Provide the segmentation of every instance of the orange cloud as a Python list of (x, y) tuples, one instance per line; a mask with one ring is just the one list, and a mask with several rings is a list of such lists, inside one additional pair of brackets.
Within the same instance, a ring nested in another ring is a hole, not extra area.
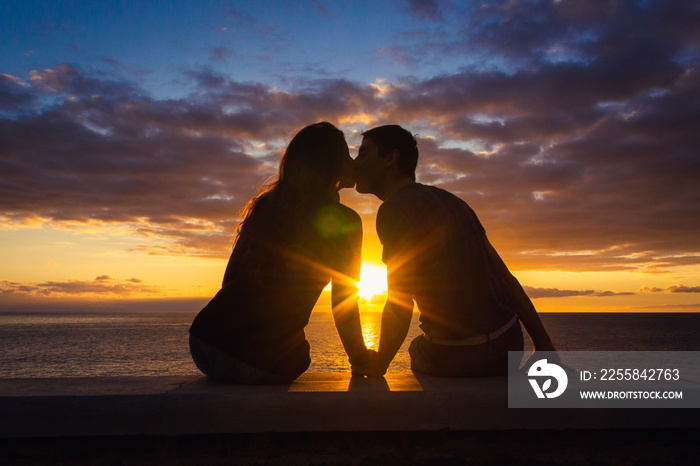
[(642, 293), (700, 293), (700, 286), (693, 286), (675, 285), (671, 285), (665, 288), (653, 287), (644, 287), (640, 288), (639, 292)]
[(12, 297), (95, 297), (99, 296), (106, 297), (139, 297), (145, 295), (155, 295), (163, 292), (162, 287), (144, 285), (142, 280), (133, 278), (126, 280), (120, 280), (114, 279), (107, 275), (101, 275), (92, 280), (49, 281), (35, 284), (26, 284), (5, 280), (0, 281), (0, 298), (5, 299)]

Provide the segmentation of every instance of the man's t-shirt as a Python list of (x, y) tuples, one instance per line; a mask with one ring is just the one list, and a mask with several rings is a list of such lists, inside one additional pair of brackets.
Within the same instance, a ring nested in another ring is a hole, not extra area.
[(485, 231), (473, 210), (461, 199), (442, 189), (417, 183), (403, 187), (380, 206), (377, 216), (377, 231), (383, 246), (383, 262), (387, 265), (390, 275), (389, 279), (400, 293), (413, 296), (420, 312), (421, 328), (431, 337), (445, 339), (460, 339), (493, 331), (502, 326), (516, 314), (516, 307), (487, 250)]

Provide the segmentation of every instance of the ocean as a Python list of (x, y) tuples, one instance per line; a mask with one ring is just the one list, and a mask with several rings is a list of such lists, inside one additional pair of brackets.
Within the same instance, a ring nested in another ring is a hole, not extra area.
[[(78, 377), (192, 375), (199, 373), (191, 360), (188, 349), (188, 329), (195, 313), (183, 312), (105, 313), (100, 312), (66, 313), (47, 313), (0, 313), (0, 378)], [(541, 313), (541, 318), (557, 349), (566, 351), (700, 351), (700, 313)], [(311, 372), (347, 372), (350, 368), (329, 312), (314, 311), (306, 331), (311, 347)], [(377, 348), (380, 326), (381, 312), (366, 312), (361, 315), (364, 336), (369, 348)], [(407, 350), (409, 340), (421, 333), (415, 313), (408, 337), (389, 369), (393, 371), (408, 371), (410, 365)], [(526, 351), (533, 350), (526, 336)]]

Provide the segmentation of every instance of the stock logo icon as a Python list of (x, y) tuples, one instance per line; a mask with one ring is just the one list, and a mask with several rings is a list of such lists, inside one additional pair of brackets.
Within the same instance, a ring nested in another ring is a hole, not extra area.
[[(533, 364), (528, 371), (528, 380), (538, 398), (555, 398), (561, 395), (566, 389), (568, 382), (568, 378), (566, 372), (558, 364), (548, 363), (546, 359), (541, 359)], [(557, 381), (556, 389), (550, 392), (553, 378)], [(541, 386), (538, 379), (544, 379)]]

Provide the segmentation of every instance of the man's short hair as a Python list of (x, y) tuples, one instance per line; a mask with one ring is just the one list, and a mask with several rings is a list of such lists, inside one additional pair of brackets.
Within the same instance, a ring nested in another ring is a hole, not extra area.
[(398, 125), (387, 125), (374, 128), (362, 133), (363, 138), (367, 138), (377, 145), (380, 157), (393, 150), (398, 150), (400, 155), (398, 160), (397, 165), (402, 172), (410, 176), (415, 180), (415, 173), (418, 157), (418, 151), (416, 139), (410, 132)]

